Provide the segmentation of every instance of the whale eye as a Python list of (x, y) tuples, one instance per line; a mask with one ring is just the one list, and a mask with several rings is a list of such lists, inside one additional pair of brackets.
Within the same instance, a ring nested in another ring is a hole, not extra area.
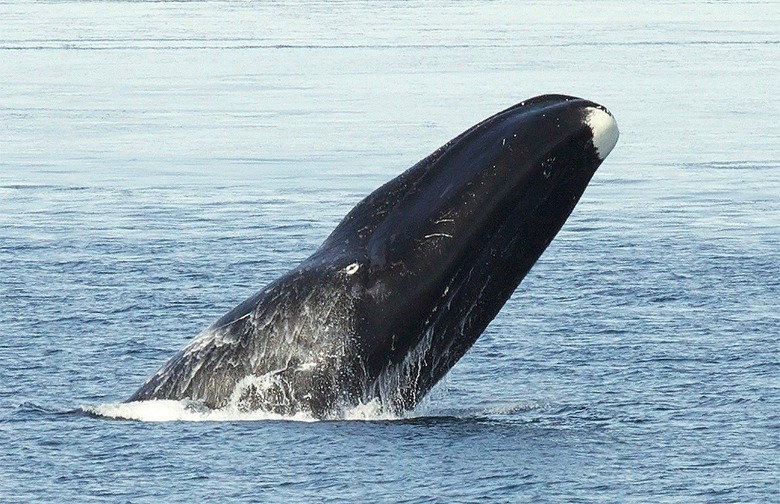
[(360, 263), (352, 263), (347, 266), (344, 271), (345, 271), (347, 275), (352, 275), (356, 273), (360, 267)]

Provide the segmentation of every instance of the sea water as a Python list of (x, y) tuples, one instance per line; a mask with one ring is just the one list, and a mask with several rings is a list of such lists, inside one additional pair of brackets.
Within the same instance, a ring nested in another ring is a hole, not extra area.
[[(0, 502), (775, 502), (780, 492), (780, 12), (775, 2), (521, 1), (464, 2), (182, 2), (0, 1)], [(418, 409), (400, 418), (379, 415), (370, 403), (339, 422), (203, 409), (192, 403), (163, 401), (134, 406), (121, 404), (146, 378), (204, 327), (310, 254), (358, 200), (469, 126), (519, 101), (543, 93), (569, 93), (605, 104), (617, 117), (622, 139), (598, 172), (566, 225), (487, 331)]]

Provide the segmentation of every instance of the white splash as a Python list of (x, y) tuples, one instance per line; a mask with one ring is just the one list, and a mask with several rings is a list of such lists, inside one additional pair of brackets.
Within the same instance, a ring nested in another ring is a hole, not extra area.
[(399, 416), (391, 413), (384, 409), (379, 398), (374, 398), (366, 403), (362, 403), (347, 409), (343, 412), (342, 420), (376, 421), (385, 421), (400, 420), (408, 417), (406, 416)]
[(611, 114), (599, 108), (591, 107), (587, 109), (585, 121), (592, 131), (593, 139), (593, 144), (599, 159), (604, 160), (617, 143), (619, 136), (619, 130), (616, 122)]
[(285, 416), (258, 410), (249, 412), (243, 411), (236, 407), (229, 407), (221, 409), (210, 409), (197, 402), (186, 400), (179, 401), (171, 400), (150, 400), (145, 401), (122, 403), (110, 403), (91, 406), (80, 406), (81, 410), (101, 417), (148, 422), (171, 422), (175, 421), (198, 422), (283, 420), (292, 421), (313, 422), (318, 420), (313, 417), (302, 413), (291, 416)]
[[(221, 409), (210, 409), (199, 402), (187, 400), (149, 400), (124, 403), (110, 403), (95, 405), (83, 405), (78, 408), (89, 414), (112, 419), (131, 420), (146, 422), (225, 422), (248, 421), (285, 421), (316, 422), (321, 420), (309, 414), (301, 412), (291, 416), (276, 414), (261, 410), (245, 411), (236, 405), (229, 406)], [(383, 410), (381, 402), (377, 399), (345, 409), (340, 416), (327, 420), (368, 421), (389, 421), (406, 419), (407, 415), (399, 416)]]

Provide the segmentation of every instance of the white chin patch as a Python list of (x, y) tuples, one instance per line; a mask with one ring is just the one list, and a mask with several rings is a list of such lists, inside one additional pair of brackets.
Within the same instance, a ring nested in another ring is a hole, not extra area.
[(597, 154), (600, 160), (604, 160), (618, 142), (619, 132), (617, 124), (613, 117), (609, 113), (597, 108), (588, 108), (585, 118), (586, 124), (590, 127), (593, 137), (593, 143)]

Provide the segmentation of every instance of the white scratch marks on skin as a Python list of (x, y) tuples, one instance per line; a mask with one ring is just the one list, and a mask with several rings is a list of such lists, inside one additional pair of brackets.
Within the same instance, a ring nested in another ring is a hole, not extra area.
[[(242, 316), (228, 322), (220, 326), (212, 328), (214, 332), (215, 331), (216, 331), (223, 328), (228, 326), (236, 322), (249, 317), (252, 313), (251, 311), (246, 314)], [(202, 334), (206, 332), (205, 330), (198, 336), (202, 336)], [(197, 338), (195, 339), (199, 339), (201, 338)]]
[(437, 237), (440, 237), (453, 238), (452, 235), (445, 233), (434, 233), (423, 236), (425, 240), (426, 239)]

